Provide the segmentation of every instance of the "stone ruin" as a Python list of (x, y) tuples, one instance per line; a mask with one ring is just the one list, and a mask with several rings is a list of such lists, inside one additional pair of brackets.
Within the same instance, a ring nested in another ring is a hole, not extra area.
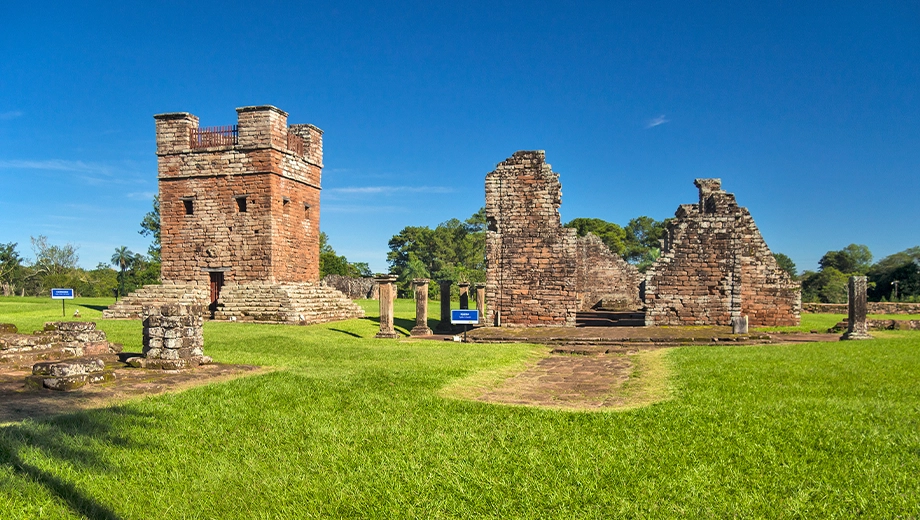
[(107, 361), (117, 361), (122, 345), (108, 342), (104, 331), (97, 330), (94, 322), (48, 322), (43, 329), (32, 334), (20, 334), (13, 324), (0, 324), (0, 365), (15, 368), (32, 365), (32, 375), (26, 378), (26, 384), (31, 387), (58, 390), (72, 390), (90, 383), (100, 383), (114, 379), (114, 372), (105, 366)]
[(594, 235), (578, 238), (575, 230), (562, 227), (558, 209), (561, 203), (561, 186), (558, 175), (545, 160), (545, 151), (518, 151), (486, 176), (486, 213), (488, 224), (486, 244), (487, 278), (485, 299), (489, 301), (488, 314), (484, 322), (498, 326), (574, 326), (577, 312), (606, 304), (621, 309), (634, 309), (639, 306), (639, 274), (635, 267), (628, 264)]
[(642, 294), (645, 303), (646, 325), (733, 325), (741, 322), (745, 315), (750, 326), (798, 326), (801, 307), (801, 286), (779, 267), (747, 209), (738, 205), (733, 194), (722, 191), (720, 179), (696, 179), (695, 184), (699, 190), (699, 203), (680, 205), (668, 227), (661, 255), (646, 274)]
[(634, 310), (640, 308), (642, 304), (639, 298), (639, 288), (641, 276), (637, 268), (609, 249), (598, 236), (590, 233), (583, 237), (578, 237), (576, 244), (576, 289), (579, 311), (599, 309), (619, 311)]
[(309, 324), (364, 316), (361, 308), (340, 292), (319, 282), (319, 232), (321, 171), (323, 166), (322, 131), (313, 125), (287, 125), (287, 113), (273, 106), (238, 107), (238, 125), (200, 129), (198, 117), (188, 113), (170, 113), (155, 115), (161, 228), (162, 285), (149, 285), (129, 295), (103, 313), (106, 318), (140, 318), (144, 306), (178, 303), (205, 305), (212, 319), (280, 322)]
[(0, 365), (14, 366), (31, 365), (36, 362), (90, 356), (99, 356), (116, 355), (123, 350), (120, 344), (109, 342), (104, 331), (97, 330), (95, 322), (47, 322), (43, 329), (30, 334), (20, 334), (14, 324), (0, 324)]
[(486, 298), (489, 303), (487, 323), (497, 326), (574, 326), (578, 306), (575, 286), (576, 264), (576, 230), (562, 227), (558, 209), (561, 203), (561, 186), (558, 175), (545, 160), (545, 151), (519, 151), (488, 173), (485, 180), (487, 229), (486, 242), (487, 279)]
[(203, 353), (203, 307), (199, 305), (168, 304), (161, 306), (145, 306), (143, 310), (143, 349), (144, 357), (133, 357), (126, 360), (130, 366), (142, 368), (156, 368), (173, 370), (199, 366), (199, 365), (211, 363), (212, 359)]
[(700, 203), (681, 205), (669, 225), (661, 256), (645, 276), (608, 249), (598, 237), (591, 235), (577, 239), (573, 230), (562, 227), (558, 210), (561, 203), (561, 187), (558, 176), (545, 161), (544, 151), (518, 151), (485, 177), (487, 229), (486, 243), (488, 316), (486, 323), (498, 326), (574, 326), (576, 312), (599, 308), (614, 310), (645, 310), (645, 325), (732, 325), (736, 331), (746, 331), (748, 326), (771, 326), (798, 325), (801, 306), (801, 286), (780, 269), (746, 208), (738, 206), (733, 194), (722, 191), (720, 179), (696, 179)]
[(336, 289), (344, 294), (351, 299), (378, 299), (378, 286), (373, 277), (364, 277), (360, 278), (344, 276), (335, 274), (329, 274), (323, 277), (323, 282), (328, 286)]

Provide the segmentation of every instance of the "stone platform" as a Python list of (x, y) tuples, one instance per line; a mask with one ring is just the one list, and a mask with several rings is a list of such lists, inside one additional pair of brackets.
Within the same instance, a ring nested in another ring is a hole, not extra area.
[[(363, 309), (339, 291), (322, 283), (285, 283), (250, 282), (241, 284), (230, 283), (223, 286), (212, 319), (232, 321), (283, 323), (305, 325), (364, 317)], [(164, 284), (160, 285), (148, 285), (124, 298), (103, 312), (103, 317), (110, 319), (142, 319), (144, 306), (159, 306), (176, 303), (208, 306), (208, 287), (192, 284)]]

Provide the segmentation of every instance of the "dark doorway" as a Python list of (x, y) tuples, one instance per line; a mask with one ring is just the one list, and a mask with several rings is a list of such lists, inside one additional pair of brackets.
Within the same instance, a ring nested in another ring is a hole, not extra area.
[(224, 283), (224, 272), (209, 272), (210, 282), (210, 299), (209, 310), (213, 319), (217, 308), (217, 304), (220, 294), (220, 290)]

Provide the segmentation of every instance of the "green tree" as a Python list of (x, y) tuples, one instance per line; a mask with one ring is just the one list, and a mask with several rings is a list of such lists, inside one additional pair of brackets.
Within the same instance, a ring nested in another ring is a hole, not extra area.
[(658, 221), (650, 217), (640, 216), (629, 221), (625, 229), (626, 233), (624, 259), (629, 262), (635, 264), (643, 272), (654, 262), (649, 260), (660, 253), (660, 240), (664, 238), (669, 219)]
[(847, 293), (847, 286), (850, 274), (841, 272), (833, 267), (826, 267), (817, 272), (809, 271), (805, 271), (802, 275), (802, 300), (808, 302), (835, 303), (846, 303), (848, 298)]
[(819, 265), (822, 270), (827, 268), (832, 267), (840, 272), (853, 275), (862, 275), (866, 273), (871, 266), (872, 254), (866, 245), (851, 244), (838, 251), (828, 251), (819, 261)]
[(790, 257), (782, 253), (774, 253), (773, 255), (778, 265), (778, 267), (789, 274), (791, 278), (795, 279), (797, 276), (797, 269), (795, 264)]
[(161, 227), (159, 194), (153, 197), (153, 209), (145, 215), (140, 224), (142, 229), (138, 232), (143, 236), (149, 236), (153, 238), (151, 244), (148, 248), (148, 255), (153, 263), (159, 264), (161, 261)]
[(137, 259), (135, 254), (129, 250), (126, 246), (122, 246), (115, 249), (115, 252), (111, 258), (111, 264), (119, 268), (118, 280), (119, 284), (119, 296), (124, 296), (124, 288), (125, 274), (129, 266), (133, 266)]
[(17, 243), (9, 242), (11, 243), (0, 244), (0, 287), (4, 296), (8, 296), (15, 293), (16, 285), (21, 279), (23, 275), (23, 268), (22, 259), (16, 250)]
[(345, 256), (338, 255), (329, 243), (328, 236), (325, 232), (321, 232), (319, 238), (320, 262), (320, 276), (321, 278), (331, 274), (353, 277), (371, 276), (369, 267), (367, 263), (350, 263)]
[(28, 286), (28, 293), (37, 295), (43, 293), (48, 287), (65, 287), (71, 285), (74, 272), (77, 268), (79, 257), (76, 252), (76, 247), (69, 243), (62, 246), (50, 245), (46, 236), (40, 235), (36, 237), (30, 237), (32, 247), (35, 258), (30, 266), (25, 280)]
[[(409, 267), (410, 260), (414, 265), (411, 270), (420, 271), (419, 267), (423, 266), (433, 279), (448, 279), (459, 282), (459, 276), (472, 283), (485, 281), (485, 236), (486, 222), (484, 209), (480, 209), (465, 221), (451, 219), (440, 224), (434, 229), (424, 226), (407, 226), (389, 240), (390, 251), (387, 256), (390, 271), (399, 277), (398, 287), (402, 295), (409, 294), (411, 277), (403, 274)], [(430, 286), (431, 296), (435, 298), (439, 297), (436, 283)]]
[(619, 225), (596, 218), (576, 218), (565, 224), (564, 227), (575, 229), (579, 237), (585, 236), (589, 233), (594, 234), (604, 242), (611, 251), (621, 256), (625, 255), (626, 247), (626, 231)]
[(890, 301), (909, 301), (920, 297), (920, 245), (888, 256), (871, 266), (867, 272), (867, 276), (870, 283), (869, 294), (870, 299), (877, 301), (884, 299)]

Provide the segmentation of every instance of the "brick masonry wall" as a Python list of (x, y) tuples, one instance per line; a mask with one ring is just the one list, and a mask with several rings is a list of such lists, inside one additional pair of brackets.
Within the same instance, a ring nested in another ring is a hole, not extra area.
[(747, 315), (751, 326), (771, 326), (798, 325), (801, 306), (800, 285), (779, 268), (747, 209), (738, 205), (733, 194), (723, 192), (720, 179), (696, 179), (700, 194), (700, 204), (685, 204), (680, 206), (669, 226), (664, 249), (660, 258), (646, 274), (642, 296), (646, 306), (646, 325), (731, 325), (731, 318)]
[(630, 265), (618, 255), (610, 251), (600, 238), (592, 234), (577, 238), (576, 247), (576, 292), (580, 310), (590, 310), (602, 300), (606, 303), (615, 302), (619, 308), (638, 309), (641, 305), (639, 294), (640, 274), (635, 266)]
[(487, 174), (485, 184), (488, 227), (486, 243), (488, 317), (486, 323), (497, 324), (496, 314), (500, 315), (500, 325), (505, 326), (574, 326), (577, 303), (575, 285), (576, 263), (576, 231), (562, 227), (558, 210), (561, 203), (561, 185), (558, 176), (545, 161), (545, 153), (541, 151), (519, 151)]
[[(225, 270), (225, 282), (267, 281), (276, 282), (300, 282), (317, 281), (319, 276), (319, 242), (320, 186), (322, 163), (322, 131), (311, 125), (287, 126), (287, 114), (273, 106), (238, 108), (238, 144), (191, 149), (190, 132), (198, 127), (198, 119), (188, 113), (156, 115), (161, 213), (162, 277), (164, 281), (208, 284), (209, 276), (204, 270)], [(304, 154), (300, 155), (288, 149), (288, 132), (304, 139)], [(241, 211), (237, 198), (245, 195), (246, 211)], [(191, 203), (192, 215), (186, 214), (186, 203)]]

